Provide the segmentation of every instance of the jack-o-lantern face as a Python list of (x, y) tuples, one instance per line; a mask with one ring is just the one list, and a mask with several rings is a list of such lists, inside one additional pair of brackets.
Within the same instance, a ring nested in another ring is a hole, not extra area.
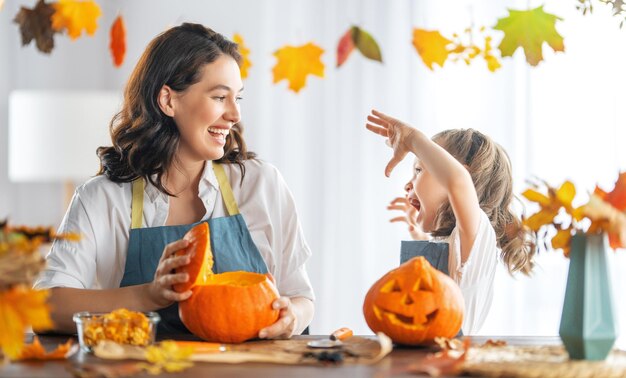
[(445, 337), (450, 338), (456, 336), (461, 328), (464, 311), (464, 302), (460, 289), (453, 280), (443, 273), (432, 267), (424, 257), (416, 257), (389, 272), (375, 283), (370, 289), (365, 298), (363, 309), (368, 326), (375, 332), (382, 332), (389, 336), (395, 343), (414, 345), (432, 341), (436, 337)]

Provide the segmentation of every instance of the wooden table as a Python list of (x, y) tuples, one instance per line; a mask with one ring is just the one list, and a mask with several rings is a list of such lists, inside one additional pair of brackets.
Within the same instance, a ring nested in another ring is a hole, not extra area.
[[(172, 374), (163, 374), (162, 376), (183, 378), (200, 377), (293, 377), (304, 378), (308, 377), (341, 378), (368, 377), (417, 377), (418, 375), (406, 373), (407, 367), (418, 362), (428, 354), (431, 350), (424, 348), (395, 347), (393, 351), (381, 361), (374, 365), (303, 366), (253, 363), (235, 364), (195, 363), (194, 366), (180, 373)], [(66, 367), (76, 364), (101, 362), (105, 361), (80, 351), (67, 360), (39, 362), (21, 362), (0, 366), (0, 377), (17, 377), (41, 378), (73, 377)], [(488, 339), (506, 340), (509, 345), (557, 345), (561, 343), (559, 337), (473, 337), (472, 342), (478, 344), (484, 343)], [(41, 336), (40, 340), (47, 350), (67, 340), (67, 336)], [(297, 336), (295, 338), (318, 339), (322, 336)], [(133, 376), (135, 377), (155, 377), (146, 373)], [(121, 363), (116, 361), (108, 361), (112, 364)]]

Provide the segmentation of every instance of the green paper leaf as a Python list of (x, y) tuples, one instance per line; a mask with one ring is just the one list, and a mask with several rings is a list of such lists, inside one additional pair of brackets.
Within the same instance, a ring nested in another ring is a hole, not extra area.
[(354, 44), (361, 53), (364, 56), (369, 59), (377, 61), (382, 63), (382, 55), (378, 44), (372, 36), (367, 32), (357, 26), (353, 26), (351, 29), (352, 40)]
[(504, 18), (499, 19), (494, 29), (503, 31), (505, 35), (498, 48), (500, 49), (502, 57), (511, 56), (519, 47), (523, 47), (527, 62), (534, 67), (543, 60), (542, 49), (543, 43), (546, 42), (555, 51), (564, 51), (563, 37), (556, 31), (555, 24), (557, 20), (563, 20), (561, 18), (543, 11), (543, 5), (534, 9), (525, 11), (509, 10), (509, 16)]

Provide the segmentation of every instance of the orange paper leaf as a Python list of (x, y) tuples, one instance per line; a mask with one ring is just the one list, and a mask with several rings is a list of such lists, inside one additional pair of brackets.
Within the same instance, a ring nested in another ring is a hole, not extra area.
[(626, 247), (626, 213), (620, 211), (609, 203), (594, 193), (588, 202), (584, 207), (584, 214), (592, 220), (592, 224), (588, 232), (597, 232), (604, 231), (608, 232), (610, 245), (613, 249)]
[(233, 37), (234, 42), (238, 44), (238, 49), (242, 57), (242, 62), (240, 68), (241, 74), (241, 78), (244, 79), (248, 77), (248, 71), (252, 64), (249, 58), (250, 50), (246, 46), (242, 36), (236, 32)]
[(9, 358), (16, 358), (22, 349), (24, 332), (26, 327), (31, 326), (37, 330), (42, 330), (51, 328), (52, 324), (46, 299), (48, 295), (48, 291), (44, 290), (34, 290), (24, 286), (17, 286), (6, 291), (0, 292), (0, 335), (0, 347)]
[(123, 63), (125, 57), (126, 51), (126, 29), (123, 17), (119, 14), (111, 26), (110, 35), (110, 43), (109, 47), (112, 55), (114, 64), (116, 67), (120, 67)]
[(618, 180), (616, 181), (614, 189), (608, 193), (603, 191), (597, 187), (595, 193), (598, 193), (603, 200), (609, 203), (619, 211), (626, 211), (626, 172), (622, 172), (618, 177)]
[(433, 70), (433, 64), (436, 64), (442, 67), (447, 59), (450, 52), (448, 47), (452, 42), (452, 41), (444, 37), (437, 31), (432, 31), (414, 28), (413, 33), (413, 38), (412, 43), (423, 61), (429, 69)]
[(273, 68), (274, 83), (284, 80), (289, 81), (289, 88), (297, 93), (306, 85), (306, 81), (307, 75), (315, 75), (319, 77), (324, 77), (324, 65), (321, 61), (321, 55), (325, 52), (322, 48), (310, 42), (308, 44), (296, 47), (292, 46), (285, 46), (278, 50), (274, 54), (278, 60), (277, 64)]
[(97, 3), (91, 0), (84, 1), (74, 0), (59, 0), (59, 2), (53, 4), (56, 11), (52, 16), (52, 28), (58, 31), (66, 30), (73, 41), (82, 34), (83, 29), (90, 35), (94, 34), (97, 28), (97, 20), (102, 14), (101, 10)]
[(346, 33), (342, 36), (338, 44), (337, 49), (337, 63), (336, 67), (343, 65), (355, 48), (355, 45), (352, 39), (352, 29), (348, 29)]
[(24, 346), (16, 360), (44, 360), (63, 359), (67, 358), (68, 353), (73, 343), (70, 338), (65, 344), (59, 344), (56, 349), (50, 352), (46, 352), (46, 351), (41, 344), (37, 336), (35, 336), (32, 343)]

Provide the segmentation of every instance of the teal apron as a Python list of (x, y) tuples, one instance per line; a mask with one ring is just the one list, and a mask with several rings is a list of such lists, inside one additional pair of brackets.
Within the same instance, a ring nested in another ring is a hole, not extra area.
[[(213, 252), (214, 261), (213, 272), (218, 273), (240, 270), (261, 273), (267, 273), (268, 269), (258, 249), (253, 242), (245, 221), (239, 210), (223, 167), (219, 164), (213, 163), (213, 168), (217, 177), (221, 194), (229, 216), (216, 218), (207, 220), (210, 230), (211, 248)], [(120, 286), (122, 287), (147, 283), (153, 281), (155, 272), (164, 249), (166, 245), (182, 238), (187, 231), (201, 222), (185, 225), (168, 226), (141, 228), (143, 209), (144, 180), (140, 178), (134, 181), (132, 185), (131, 226), (128, 249), (124, 274)], [(158, 311), (161, 317), (158, 327), (158, 335), (189, 333), (178, 316), (178, 302)]]
[[(401, 241), (401, 250), (400, 263), (402, 264), (414, 257), (421, 256), (423, 257), (434, 267), (449, 276), (448, 262), (449, 258), (449, 244), (444, 242), (438, 242), (440, 243), (419, 240), (421, 241)], [(460, 337), (463, 336), (462, 330), (460, 330), (456, 337)]]
[(425, 257), (428, 262), (434, 267), (449, 276), (448, 266), (449, 254), (449, 247), (448, 243), (438, 243), (420, 240), (418, 241), (401, 241), (401, 251), (400, 262), (401, 264), (409, 260), (414, 257), (421, 256)]

